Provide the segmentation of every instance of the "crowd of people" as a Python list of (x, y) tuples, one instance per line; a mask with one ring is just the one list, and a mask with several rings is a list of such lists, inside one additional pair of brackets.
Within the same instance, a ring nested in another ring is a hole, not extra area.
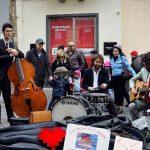
[[(110, 61), (104, 62), (104, 57), (100, 54), (98, 54), (97, 50), (90, 51), (91, 57), (91, 63), (88, 67), (84, 53), (76, 48), (75, 43), (71, 41), (67, 43), (67, 48), (65, 51), (63, 45), (59, 46), (56, 56), (53, 61), (51, 66), (49, 60), (48, 55), (43, 47), (44, 43), (43, 39), (38, 38), (35, 43), (35, 47), (27, 52), (25, 59), (34, 65), (35, 69), (35, 82), (39, 87), (43, 88), (44, 84), (44, 79), (47, 73), (49, 80), (49, 85), (53, 88), (52, 99), (50, 103), (48, 108), (50, 109), (57, 99), (61, 98), (69, 94), (74, 94), (83, 92), (87, 91), (101, 93), (108, 93), (110, 97), (110, 101), (108, 105), (108, 109), (110, 114), (115, 115), (122, 112), (122, 107), (124, 102), (124, 98), (126, 98), (130, 111), (133, 120), (138, 119), (139, 117), (139, 112), (150, 107), (150, 96), (149, 91), (146, 97), (142, 100), (137, 99), (131, 103), (129, 93), (125, 86), (127, 80), (124, 75), (126, 69), (128, 70), (131, 76), (130, 77), (129, 86), (133, 93), (138, 93), (135, 89), (136, 80), (141, 79), (149, 88), (150, 80), (150, 52), (145, 53), (141, 56), (139, 56), (137, 51), (132, 51), (131, 54), (132, 60), (132, 64), (130, 65), (120, 46), (116, 45), (113, 47), (110, 56)], [(24, 58), (24, 54), (19, 50), (14, 48), (14, 43), (12, 42), (13, 26), (9, 23), (5, 23), (2, 27), (3, 37), (0, 41), (0, 90), (2, 94), (5, 104), (8, 118), (8, 122), (10, 122), (10, 119), (13, 115), (13, 111), (11, 107), (11, 91), (10, 82), (7, 75), (7, 71), (10, 66), (16, 57)], [(114, 92), (114, 96), (112, 95), (112, 91)]]

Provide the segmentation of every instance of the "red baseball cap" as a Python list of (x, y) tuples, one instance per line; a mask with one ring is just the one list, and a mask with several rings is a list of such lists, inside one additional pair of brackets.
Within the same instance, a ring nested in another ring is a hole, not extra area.
[(134, 57), (138, 56), (138, 52), (136, 50), (132, 50), (134, 51), (131, 51), (130, 55), (133, 57)]

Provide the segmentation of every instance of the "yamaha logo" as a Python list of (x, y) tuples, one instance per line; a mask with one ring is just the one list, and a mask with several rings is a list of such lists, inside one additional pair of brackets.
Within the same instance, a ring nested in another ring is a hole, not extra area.
[(65, 105), (78, 105), (78, 102), (72, 101), (62, 101), (62, 104)]

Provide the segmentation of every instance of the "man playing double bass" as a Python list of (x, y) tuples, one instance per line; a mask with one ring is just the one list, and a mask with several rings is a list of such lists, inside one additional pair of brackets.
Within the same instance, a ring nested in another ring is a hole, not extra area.
[(10, 122), (10, 118), (13, 116), (13, 112), (11, 106), (11, 89), (10, 82), (7, 75), (7, 71), (9, 67), (12, 63), (14, 61), (15, 57), (18, 57), (23, 58), (24, 56), (24, 54), (22, 52), (15, 49), (14, 48), (15, 46), (13, 42), (12, 41), (13, 26), (9, 23), (4, 23), (2, 27), (3, 38), (1, 39), (0, 40), (0, 90), (2, 93), (2, 94), (4, 101), (6, 109), (7, 116), (8, 118), (8, 122)]

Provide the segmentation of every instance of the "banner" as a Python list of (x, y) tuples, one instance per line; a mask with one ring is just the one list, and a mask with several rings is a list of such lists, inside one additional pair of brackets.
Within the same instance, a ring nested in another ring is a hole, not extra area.
[(72, 41), (73, 37), (73, 28), (72, 24), (73, 24), (72, 18), (57, 18), (55, 19), (51, 19), (50, 22), (50, 33), (49, 31), (50, 39), (50, 47), (49, 51), (51, 63), (53, 59), (53, 58), (57, 51), (57, 47), (61, 45), (67, 46), (66, 45), (68, 41)]

